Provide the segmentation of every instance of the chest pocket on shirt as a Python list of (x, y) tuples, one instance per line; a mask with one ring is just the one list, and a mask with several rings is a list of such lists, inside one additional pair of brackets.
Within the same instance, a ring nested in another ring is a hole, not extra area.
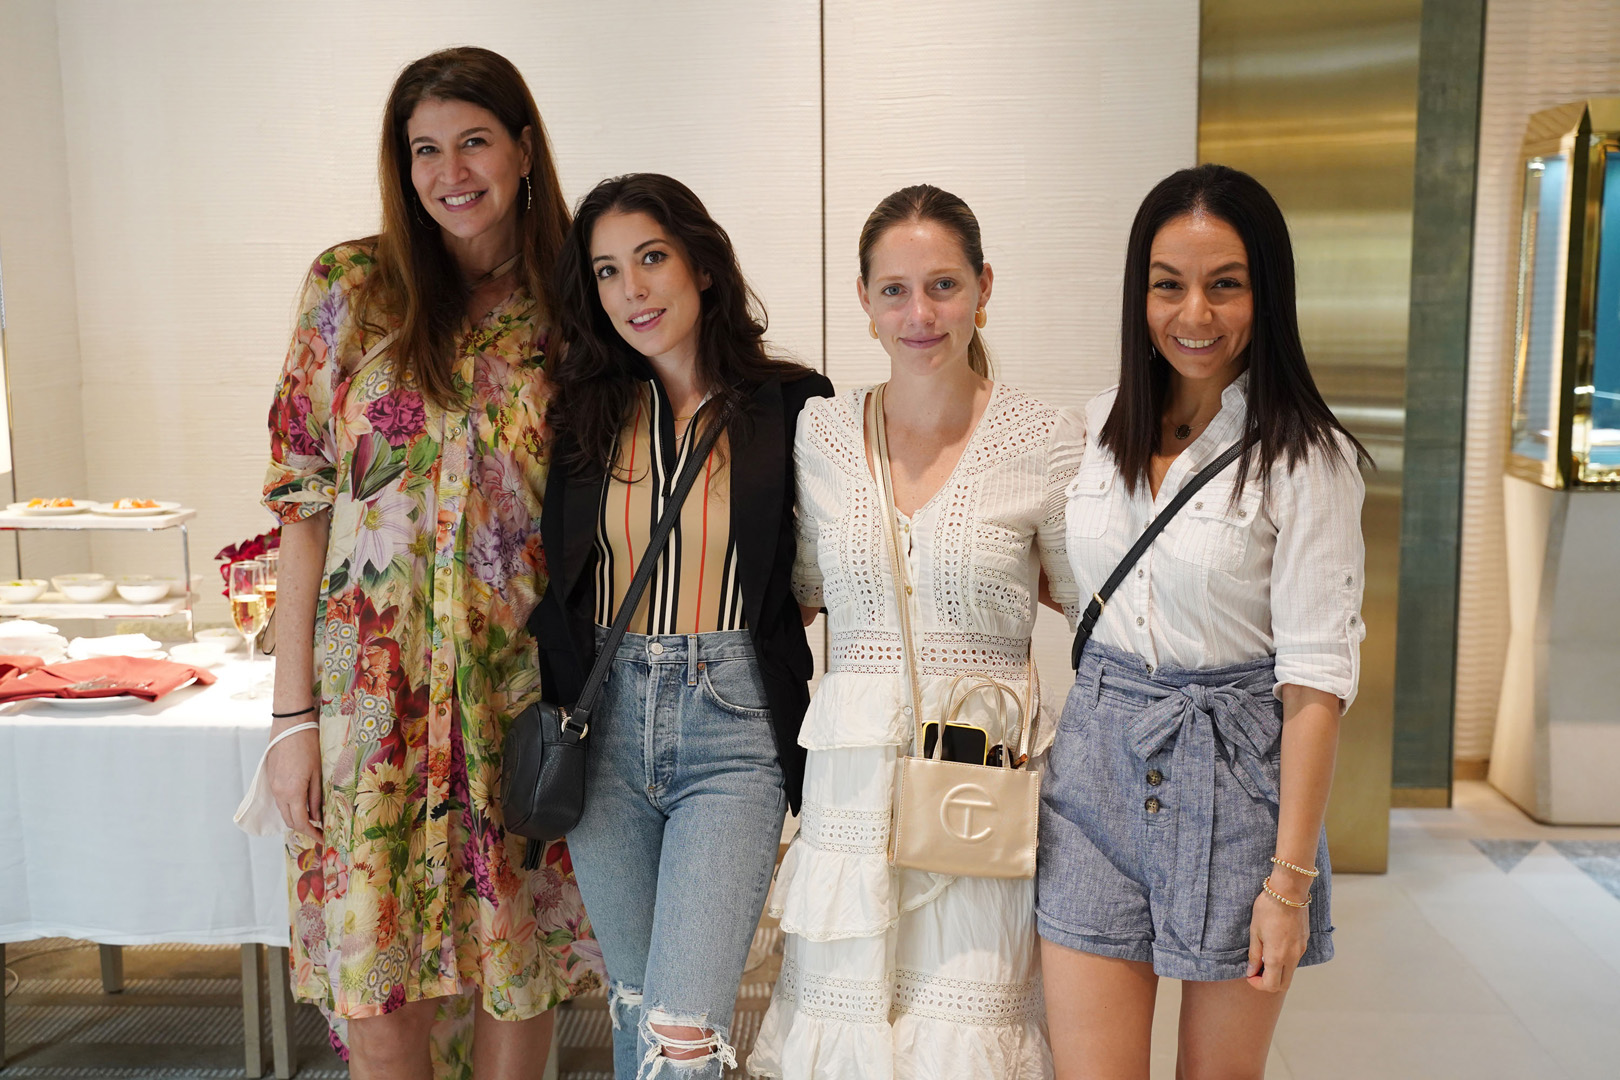
[(1250, 536), (1259, 511), (1262, 494), (1259, 485), (1250, 480), (1240, 498), (1233, 502), (1234, 482), (1226, 480), (1215, 480), (1206, 485), (1180, 513), (1174, 523), (1174, 537), (1166, 536), (1172, 556), (1184, 562), (1226, 572), (1236, 571), (1244, 561)]
[(1066, 528), (1069, 535), (1077, 538), (1093, 539), (1103, 536), (1107, 530), (1111, 516), (1118, 474), (1111, 461), (1085, 462), (1067, 489)]

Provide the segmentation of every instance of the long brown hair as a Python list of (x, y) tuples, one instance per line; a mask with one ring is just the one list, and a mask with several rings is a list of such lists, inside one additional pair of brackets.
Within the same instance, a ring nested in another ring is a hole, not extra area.
[(567, 351), (553, 373), (547, 422), (554, 435), (567, 436), (572, 445), (562, 456), (562, 466), (582, 475), (603, 475), (611, 468), (617, 440), (634, 407), (640, 378), (648, 377), (651, 365), (623, 339), (603, 308), (589, 248), (596, 223), (606, 213), (645, 213), (659, 224), (685, 256), (696, 280), (707, 274), (711, 284), (702, 290), (696, 369), (700, 384), (712, 395), (699, 416), (729, 416), (728, 431), (741, 432), (750, 421), (746, 408), (753, 390), (773, 377), (789, 381), (811, 374), (809, 369), (771, 354), (764, 339), (768, 322), (762, 303), (744, 278), (729, 236), (690, 189), (671, 177), (653, 173), (634, 173), (602, 181), (580, 201), (556, 269), (557, 323)]
[(1131, 228), (1124, 269), (1120, 388), (1109, 415), (1098, 434), (1098, 443), (1111, 452), (1130, 492), (1148, 482), (1152, 455), (1160, 450), (1161, 417), (1169, 390), (1171, 366), (1155, 349), (1146, 316), (1152, 244), (1160, 229), (1178, 216), (1205, 213), (1233, 227), (1245, 244), (1253, 299), (1252, 333), (1245, 357), (1248, 371), (1245, 446), (1250, 449), (1239, 461), (1234, 499), (1248, 480), (1252, 458), (1263, 483), (1279, 460), (1289, 468), (1318, 451), (1334, 466), (1345, 463), (1346, 451), (1360, 464), (1372, 464), (1366, 449), (1343, 426), (1321, 397), (1309, 370), (1297, 320), (1294, 258), (1286, 220), (1271, 194), (1252, 176), (1227, 166), (1206, 164), (1172, 173), (1153, 188), (1142, 202)]
[[(965, 255), (975, 274), (983, 274), (984, 256), (979, 223), (973, 212), (960, 197), (932, 185), (919, 184), (903, 188), (884, 198), (870, 214), (861, 231), (858, 243), (860, 275), (863, 281), (868, 278), (873, 250), (883, 234), (893, 227), (915, 221), (936, 223), (953, 233), (961, 244)], [(991, 378), (991, 359), (981, 331), (975, 328), (969, 344), (968, 357), (971, 369), (983, 378)]]
[(451, 373), (456, 334), (464, 321), (468, 290), (443, 242), (440, 229), (422, 205), (411, 181), (411, 155), (406, 127), (420, 102), (430, 99), (468, 102), (490, 111), (515, 141), (527, 127), (531, 134), (531, 170), (518, 197), (519, 262), (516, 272), (539, 306), (542, 326), (557, 308), (549, 277), (570, 222), (542, 119), (524, 79), (512, 63), (492, 50), (459, 46), (436, 52), (408, 64), (394, 83), (384, 112), (378, 162), (383, 228), (375, 240), (375, 267), (361, 290), (360, 319), (373, 329), (397, 319), (400, 333), (393, 348), (394, 369), (401, 379), (412, 377), (425, 395), (443, 405), (454, 397)]

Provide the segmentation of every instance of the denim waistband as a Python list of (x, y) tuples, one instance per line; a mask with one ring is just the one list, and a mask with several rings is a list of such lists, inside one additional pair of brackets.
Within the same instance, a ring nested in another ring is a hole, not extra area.
[[(614, 659), (651, 665), (666, 664), (695, 664), (699, 662), (755, 658), (755, 650), (750, 630), (728, 630), (685, 635), (674, 634), (650, 635), (627, 633), (622, 638)], [(595, 634), (598, 647), (605, 641), (610, 629), (597, 624)]]
[(1274, 681), (1275, 657), (1266, 656), (1236, 664), (1204, 669), (1189, 669), (1166, 665), (1153, 667), (1140, 655), (1100, 643), (1093, 639), (1087, 643), (1076, 676), (1077, 683), (1094, 685), (1104, 680), (1111, 683), (1117, 679), (1123, 686), (1140, 685), (1169, 691), (1195, 685), (1210, 686), (1237, 686), (1249, 691), (1270, 690)]

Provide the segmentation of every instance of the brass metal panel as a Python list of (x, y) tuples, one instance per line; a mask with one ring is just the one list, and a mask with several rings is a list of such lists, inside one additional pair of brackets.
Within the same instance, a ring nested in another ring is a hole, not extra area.
[(1421, 2), (1417, 0), (1351, 0), (1331, 5), (1300, 4), (1295, 0), (1205, 0), (1202, 7), (1199, 158), (1235, 166), (1256, 176), (1275, 195), (1288, 220), (1295, 247), (1301, 330), (1316, 381), (1341, 419), (1371, 450), (1379, 468), (1368, 473), (1363, 528), (1368, 547), (1360, 696), (1344, 721), (1328, 827), (1335, 869), (1381, 873), (1387, 866), (1403, 435)]

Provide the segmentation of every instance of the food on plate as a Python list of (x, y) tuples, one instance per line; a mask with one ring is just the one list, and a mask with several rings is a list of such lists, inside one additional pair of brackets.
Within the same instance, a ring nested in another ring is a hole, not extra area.
[(49, 498), (31, 498), (26, 505), (28, 509), (63, 508), (69, 508), (76, 505), (74, 499), (65, 497)]
[(116, 510), (141, 509), (156, 509), (160, 505), (156, 500), (133, 498), (123, 498), (115, 501), (111, 506)]

